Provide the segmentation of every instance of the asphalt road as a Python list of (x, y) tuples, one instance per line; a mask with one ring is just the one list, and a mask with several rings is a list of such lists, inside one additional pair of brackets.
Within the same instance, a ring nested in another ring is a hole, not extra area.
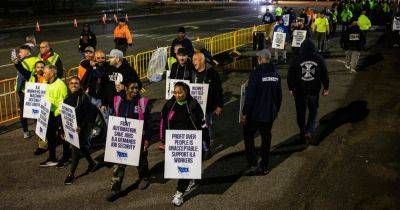
[[(398, 87), (399, 75), (396, 68), (400, 63), (397, 58), (399, 50), (390, 49), (387, 44), (387, 37), (379, 38), (382, 33), (370, 32), (369, 37), (369, 45), (373, 47), (361, 56), (373, 55), (368, 60), (380, 53), (384, 59), (355, 74), (349, 74), (343, 64), (343, 52), (338, 46), (337, 38), (328, 43), (330, 53), (342, 56), (327, 58), (331, 96), (321, 97), (318, 118), (317, 138), (321, 141), (320, 145), (304, 148), (295, 145), (297, 130), (293, 97), (289, 94), (285, 80), (288, 66), (278, 66), (283, 82), (283, 100), (281, 109), (272, 131), (271, 173), (265, 176), (249, 177), (241, 176), (240, 172), (247, 167), (243, 152), (242, 129), (237, 122), (239, 105), (239, 85), (247, 79), (250, 66), (239, 69), (225, 68), (219, 70), (223, 83), (225, 100), (224, 114), (215, 120), (215, 139), (213, 143), (214, 156), (204, 163), (203, 179), (196, 188), (186, 195), (183, 209), (371, 209), (397, 209), (400, 204), (399, 176), (400, 166), (399, 161), (400, 147), (398, 143), (399, 133), (400, 94)], [(110, 192), (109, 183), (113, 168), (105, 166), (92, 174), (82, 175), (88, 165), (82, 159), (76, 175), (81, 175), (71, 186), (64, 186), (63, 182), (69, 169), (39, 168), (39, 163), (45, 159), (46, 154), (39, 157), (31, 155), (36, 147), (37, 137), (26, 140), (22, 139), (22, 133), (13, 126), (1, 130), (5, 133), (0, 135), (0, 189), (0, 209), (173, 209), (169, 203), (175, 191), (176, 180), (163, 180), (163, 154), (156, 149), (158, 141), (154, 140), (149, 151), (149, 159), (152, 177), (150, 187), (144, 191), (139, 191), (135, 182), (138, 176), (134, 167), (128, 167), (123, 185), (124, 193), (112, 203), (105, 199)], [(147, 85), (145, 95), (154, 101), (152, 112), (156, 119), (164, 102), (163, 97), (165, 84), (161, 82)], [(102, 159), (103, 149), (92, 154), (98, 160)], [(157, 133), (157, 120), (154, 120), (154, 132)], [(58, 147), (59, 157), (62, 148)]]

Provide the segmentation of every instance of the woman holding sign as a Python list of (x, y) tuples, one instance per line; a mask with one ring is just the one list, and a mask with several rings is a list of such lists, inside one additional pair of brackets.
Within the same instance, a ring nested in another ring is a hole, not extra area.
[[(121, 92), (121, 94), (114, 97), (114, 110), (115, 116), (133, 119), (143, 120), (144, 122), (142, 143), (139, 161), (139, 165), (137, 168), (139, 176), (139, 184), (138, 188), (142, 190), (146, 189), (149, 185), (149, 173), (148, 162), (147, 158), (148, 154), (149, 141), (151, 138), (151, 119), (150, 110), (148, 106), (148, 98), (142, 98), (139, 93), (139, 83), (131, 78), (126, 78), (126, 81), (122, 81), (125, 88), (125, 92)], [(111, 180), (112, 190), (114, 193), (118, 193), (120, 191), (125, 171), (126, 165), (120, 164), (114, 164), (113, 176)]]
[(74, 75), (69, 81), (68, 84), (69, 93), (67, 97), (63, 102), (75, 108), (77, 124), (78, 126), (76, 129), (79, 135), (79, 143), (80, 149), (72, 145), (72, 159), (70, 173), (65, 180), (65, 185), (69, 185), (72, 184), (75, 178), (75, 172), (77, 168), (79, 161), (81, 157), (85, 157), (89, 164), (86, 173), (91, 172), (95, 167), (96, 163), (91, 157), (89, 150), (89, 141), (92, 131), (98, 112), (96, 106), (91, 103), (89, 98), (84, 92), (80, 85), (80, 79)]
[[(177, 82), (174, 87), (174, 97), (168, 100), (164, 106), (161, 113), (160, 132), (160, 138), (164, 141), (166, 130), (203, 130), (203, 138), (208, 136), (207, 133), (203, 129), (205, 122), (203, 121), (204, 115), (202, 109), (200, 105), (190, 94), (190, 90), (188, 85), (182, 82)], [(188, 188), (191, 183), (190, 179), (179, 179), (177, 185), (177, 191), (173, 198), (171, 203), (177, 206), (183, 205), (183, 194)]]

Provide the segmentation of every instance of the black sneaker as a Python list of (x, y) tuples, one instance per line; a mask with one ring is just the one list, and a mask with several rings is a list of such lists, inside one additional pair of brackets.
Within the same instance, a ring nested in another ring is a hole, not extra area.
[(251, 166), (251, 167), (244, 171), (243, 174), (245, 176), (253, 176), (258, 175), (259, 171), (259, 167), (257, 166)]
[(47, 149), (41, 148), (37, 148), (37, 149), (34, 153), (35, 156), (37, 156), (47, 152)]
[(53, 167), (58, 165), (58, 162), (56, 160), (52, 160), (48, 159), (47, 160), (41, 163), (40, 162), (40, 167)]
[(70, 161), (61, 160), (57, 165), (57, 168), (63, 168), (67, 167), (70, 163)]
[(92, 163), (91, 165), (90, 163), (85, 173), (87, 173), (94, 172), (97, 167), (96, 168), (97, 164), (96, 163)]
[(73, 182), (75, 178), (74, 175), (70, 174), (69, 174), (65, 180), (64, 183), (66, 185), (71, 185)]

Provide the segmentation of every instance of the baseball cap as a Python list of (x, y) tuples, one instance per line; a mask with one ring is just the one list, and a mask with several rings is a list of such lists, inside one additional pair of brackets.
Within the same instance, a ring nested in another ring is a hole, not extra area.
[(89, 46), (85, 48), (85, 53), (87, 51), (94, 52), (94, 48), (90, 46)]
[(114, 50), (111, 50), (109, 54), (108, 53), (107, 57), (122, 58), (123, 58), (124, 54), (123, 56), (123, 52), (117, 49), (112, 49)]
[(271, 58), (271, 54), (269, 50), (265, 49), (262, 50), (257, 52), (256, 54), (258, 57), (262, 57)]

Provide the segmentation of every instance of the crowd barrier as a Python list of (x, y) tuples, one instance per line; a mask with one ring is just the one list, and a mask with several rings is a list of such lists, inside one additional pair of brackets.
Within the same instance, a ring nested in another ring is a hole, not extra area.
[[(243, 46), (252, 43), (252, 35), (254, 31), (264, 31), (269, 33), (271, 25), (260, 25), (257, 26), (246, 28), (214, 36), (193, 41), (193, 43), (198, 42), (202, 42), (204, 46), (213, 56), (222, 53), (230, 51), (236, 51)], [(0, 80), (0, 125), (15, 120), (19, 118), (18, 101), (19, 100), (14, 88), (16, 82), (16, 78), (9, 78), (11, 79)], [(137, 72), (140, 78), (144, 79), (149, 76), (147, 73), (149, 62), (155, 50), (149, 50), (151, 51), (141, 52), (135, 55), (126, 56), (125, 58), (134, 68)], [(75, 75), (77, 75), (77, 71), (78, 67), (74, 67), (66, 71), (65, 78)], [(169, 55), (170, 47), (168, 46), (168, 57)]]

